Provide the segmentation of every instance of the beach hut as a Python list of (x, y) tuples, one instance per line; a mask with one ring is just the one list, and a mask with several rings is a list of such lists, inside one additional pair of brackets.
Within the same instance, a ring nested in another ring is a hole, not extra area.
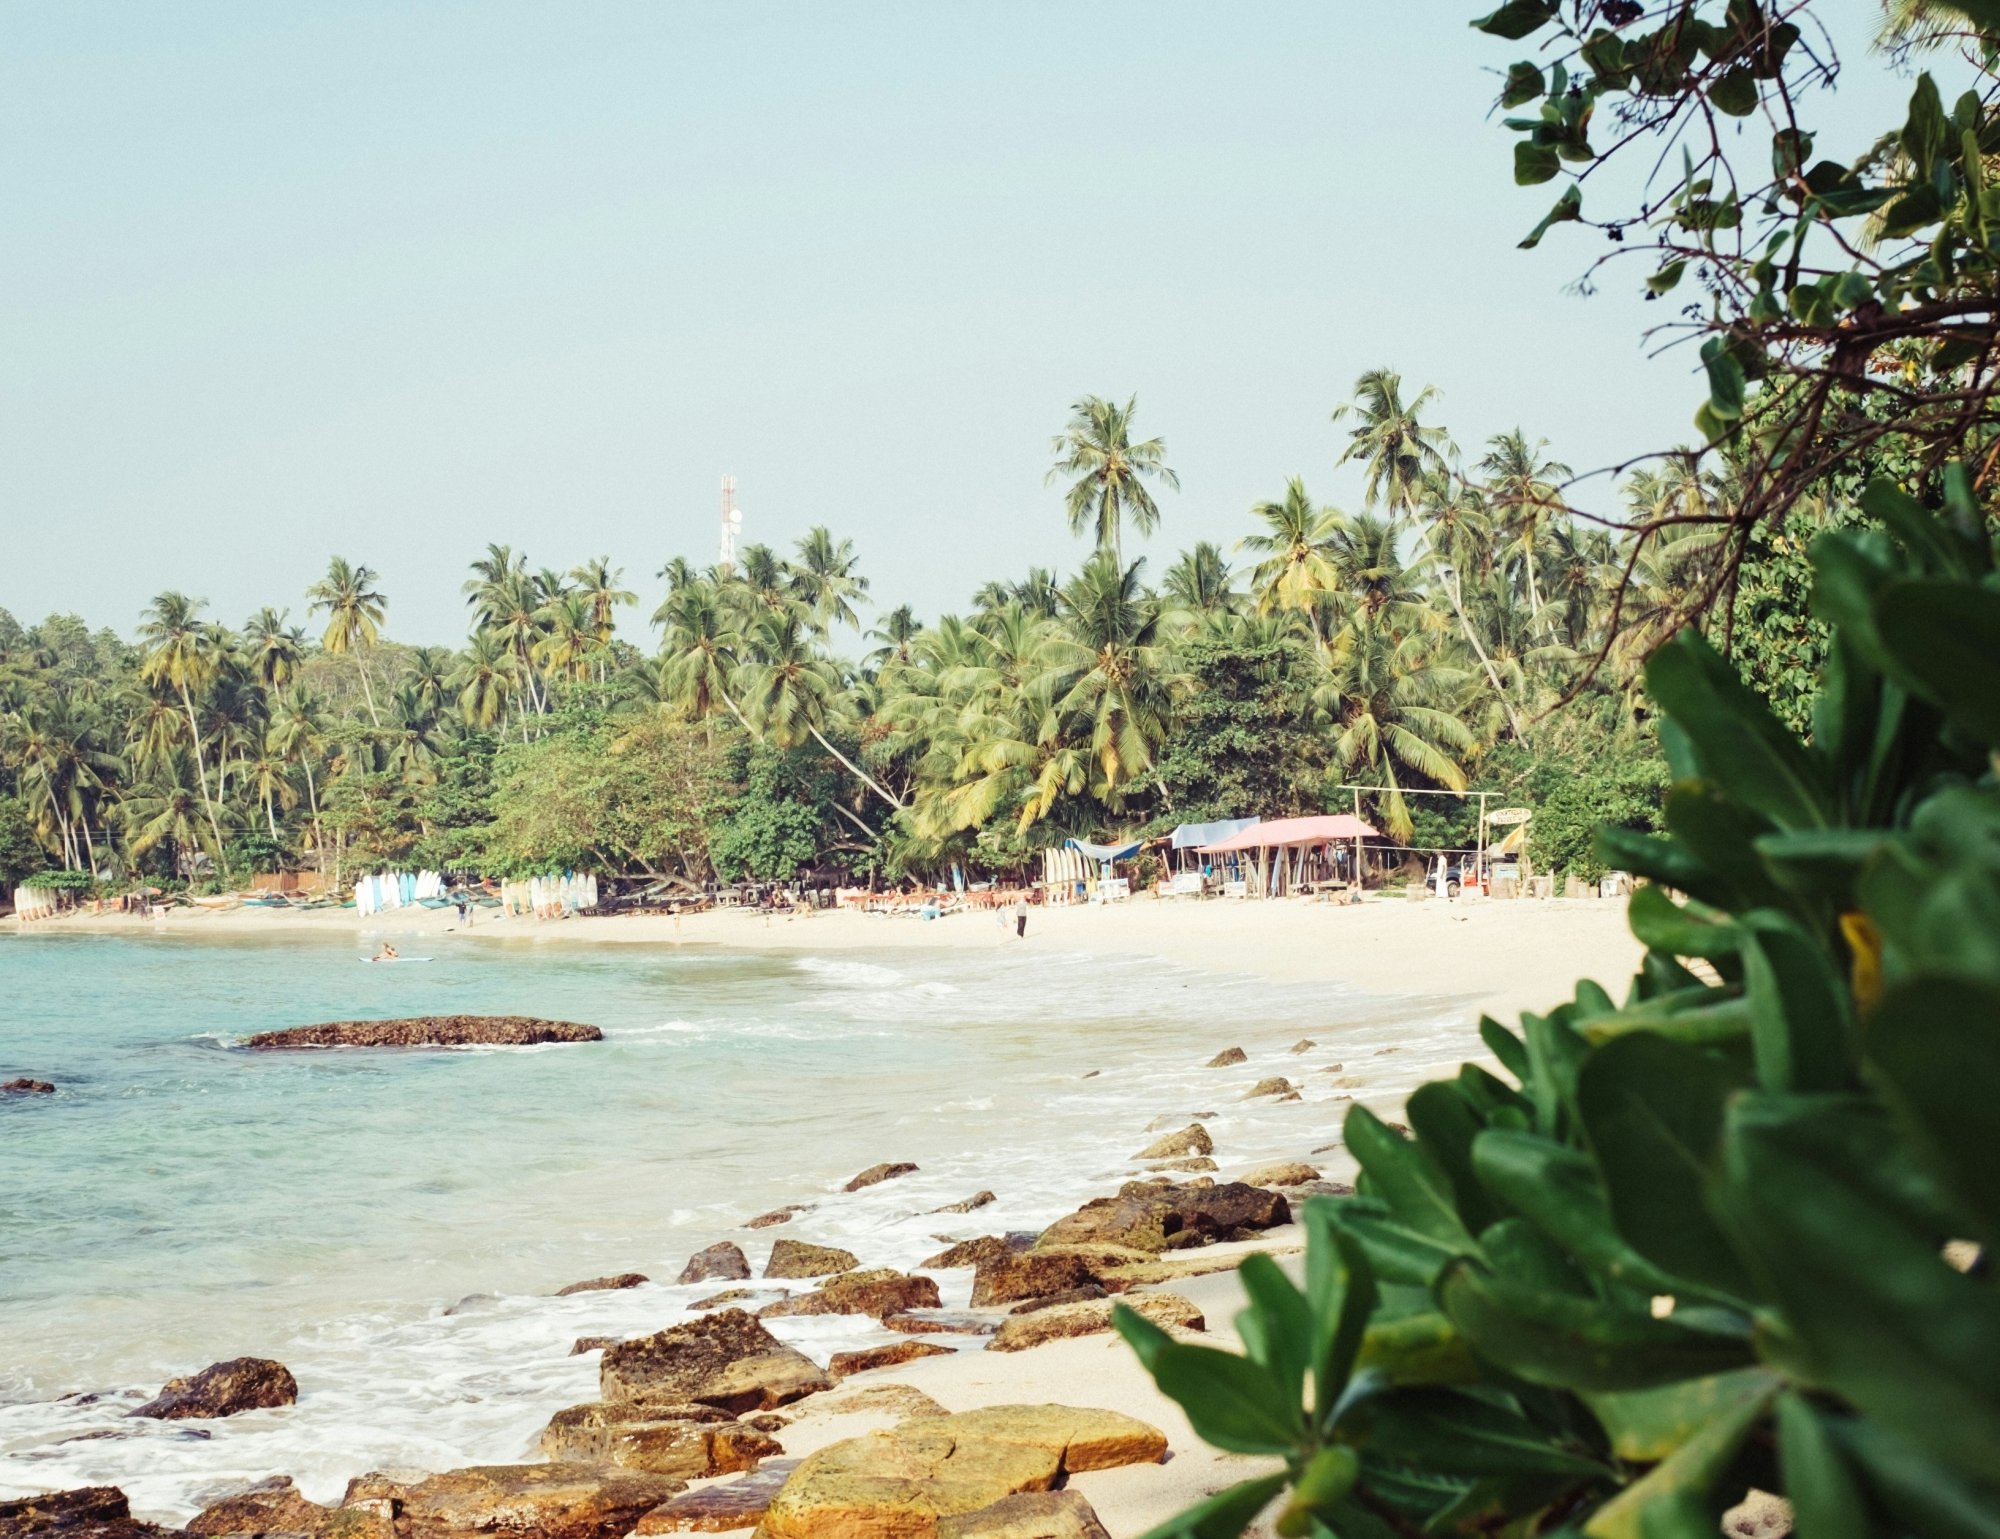
[(1113, 877), (1113, 862), (1132, 858), (1143, 847), (1143, 841), (1134, 840), (1119, 844), (1103, 845), (1072, 838), (1066, 841), (1065, 847), (1088, 861), (1096, 863), (1098, 870), (1094, 897), (1097, 901), (1130, 896), (1129, 881)]
[[(1257, 816), (1200, 823), (1185, 823), (1176, 827), (1169, 837), (1175, 868), (1170, 887), (1172, 894), (1200, 895), (1205, 889), (1205, 878), (1216, 866), (1204, 853), (1209, 848), (1260, 822)], [(1236, 868), (1234, 858), (1225, 859), (1223, 869), (1233, 874)]]
[(1346, 852), (1336, 847), (1353, 842), (1351, 880), (1359, 882), (1362, 840), (1381, 837), (1370, 825), (1347, 813), (1260, 821), (1204, 848), (1202, 853), (1213, 856), (1254, 852), (1249, 880), (1257, 896), (1274, 897), (1297, 891), (1301, 884), (1318, 878), (1316, 867), (1323, 865), (1327, 878), (1334, 874)]

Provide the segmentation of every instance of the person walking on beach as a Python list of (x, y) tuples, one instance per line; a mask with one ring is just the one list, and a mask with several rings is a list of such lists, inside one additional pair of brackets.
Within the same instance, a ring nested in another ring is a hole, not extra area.
[(1016, 935), (1017, 939), (1024, 939), (1025, 935), (1028, 915), (1028, 907), (1025, 895), (1018, 896), (1013, 906)]

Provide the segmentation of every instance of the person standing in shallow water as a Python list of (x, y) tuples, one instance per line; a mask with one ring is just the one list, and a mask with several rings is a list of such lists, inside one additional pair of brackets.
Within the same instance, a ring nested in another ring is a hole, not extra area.
[(1028, 915), (1028, 905), (1024, 895), (1017, 898), (1014, 905), (1015, 926), (1017, 939), (1024, 939)]

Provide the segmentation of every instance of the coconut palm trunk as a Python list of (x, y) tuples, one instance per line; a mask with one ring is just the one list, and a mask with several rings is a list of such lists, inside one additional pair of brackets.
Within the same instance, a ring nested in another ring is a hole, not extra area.
[(222, 841), (214, 804), (209, 792), (205, 769), (205, 762), (198, 723), (187, 686), (184, 679), (178, 686), (188, 721), (197, 765), (197, 777), (207, 815), (216, 844), (218, 868), (226, 873), (226, 864), (222, 856)]
[[(1511, 729), (1517, 741), (1524, 739), (1521, 724), (1511, 702), (1501, 684), (1497, 671), (1471, 625), (1462, 605), (1458, 584), (1455, 574), (1444, 582), (1449, 601), (1469, 643), (1478, 657), (1508, 718)], [(1426, 546), (1435, 561), (1436, 553), (1427, 531), (1424, 536)]]

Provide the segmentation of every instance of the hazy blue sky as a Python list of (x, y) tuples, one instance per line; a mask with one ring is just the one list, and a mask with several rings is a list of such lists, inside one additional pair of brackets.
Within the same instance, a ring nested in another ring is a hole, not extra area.
[[(493, 539), (561, 568), (609, 553), (651, 610), (669, 554), (713, 560), (718, 475), (738, 476), (747, 537), (787, 545), (814, 522), (854, 537), (879, 602), (956, 608), (981, 579), (1078, 558), (1045, 474), (1049, 439), (1079, 394), (1139, 395), (1141, 428), (1166, 436), (1184, 490), (1168, 495), (1153, 570), (1197, 537), (1234, 543), (1249, 507), (1299, 472), (1324, 500), (1359, 498), (1328, 415), (1361, 370), (1384, 363), (1445, 392), (1439, 416), (1467, 446), (1520, 423), (1581, 469), (1684, 438), (1697, 397), (1684, 354), (1642, 365), (1637, 275), (1588, 301), (1563, 292), (1601, 240), (1562, 230), (1532, 254), (1513, 249), (1555, 191), (1510, 186), (1510, 136), (1486, 118), (1510, 46), (1469, 31), (1466, 4), (753, 4), (0, 5), (0, 603), (27, 621), (59, 608), (129, 632), (141, 604), (166, 586), (204, 595), (232, 623), (263, 602), (292, 608), (335, 551), (380, 571), (394, 637), (457, 641), (466, 563)], [(1868, 124), (1908, 87), (1856, 85)]]

